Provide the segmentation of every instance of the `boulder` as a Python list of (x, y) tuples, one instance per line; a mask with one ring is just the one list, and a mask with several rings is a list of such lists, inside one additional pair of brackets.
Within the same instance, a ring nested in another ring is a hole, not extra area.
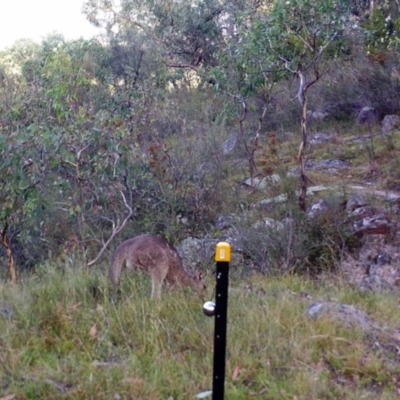
[(184, 260), (188, 264), (197, 265), (204, 262), (208, 262), (213, 256), (218, 240), (203, 238), (205, 239), (200, 239), (192, 237), (188, 237), (181, 242), (179, 246), (177, 246), (178, 251)]
[(396, 115), (387, 115), (383, 118), (382, 123), (382, 132), (384, 133), (388, 133), (394, 130), (399, 129), (400, 129), (400, 116)]
[(312, 304), (308, 308), (307, 313), (311, 319), (317, 319), (323, 317), (330, 317), (342, 323), (346, 328), (350, 328), (354, 326), (358, 326), (365, 332), (370, 332), (376, 329), (372, 323), (368, 315), (355, 306), (351, 305), (342, 304), (334, 302), (328, 302), (323, 301)]
[(380, 121), (380, 115), (377, 109), (373, 107), (367, 106), (362, 108), (357, 117), (357, 123), (361, 125), (362, 124), (374, 124)]
[(318, 122), (323, 121), (328, 118), (330, 114), (326, 112), (318, 111), (314, 111), (308, 110), (307, 113), (307, 120), (310, 122)]
[(380, 292), (388, 291), (389, 292), (394, 292), (395, 288), (388, 283), (387, 281), (377, 274), (374, 274), (370, 275), (365, 275), (362, 280), (359, 286), (359, 290), (363, 292), (370, 291), (379, 293)]

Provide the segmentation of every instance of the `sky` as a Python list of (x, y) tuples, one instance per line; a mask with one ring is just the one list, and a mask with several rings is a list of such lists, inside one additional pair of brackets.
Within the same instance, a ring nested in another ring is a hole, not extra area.
[(23, 38), (29, 38), (39, 43), (42, 38), (53, 32), (62, 33), (67, 40), (79, 39), (79, 37), (90, 38), (98, 32), (85, 18), (81, 11), (83, 6), (84, 0), (2, 0), (0, 8), (0, 51), (13, 45), (16, 40)]

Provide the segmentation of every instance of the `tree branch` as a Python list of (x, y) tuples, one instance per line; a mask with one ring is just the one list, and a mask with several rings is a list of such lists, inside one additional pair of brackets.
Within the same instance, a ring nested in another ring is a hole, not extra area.
[(118, 223), (117, 226), (113, 220), (112, 223), (112, 233), (108, 240), (105, 242), (102, 248), (98, 254), (94, 259), (87, 263), (87, 267), (90, 267), (96, 263), (101, 257), (108, 246), (114, 238), (123, 228), (126, 224), (133, 213), (133, 211), (131, 207), (127, 202), (125, 197), (122, 191), (120, 191), (125, 206), (128, 210), (128, 214), (120, 225)]

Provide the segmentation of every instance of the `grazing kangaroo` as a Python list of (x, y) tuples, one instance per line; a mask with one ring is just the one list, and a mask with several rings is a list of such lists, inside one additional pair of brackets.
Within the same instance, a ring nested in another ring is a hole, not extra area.
[(182, 261), (176, 249), (164, 239), (150, 234), (143, 234), (127, 240), (123, 242), (118, 246), (113, 254), (109, 274), (113, 287), (114, 297), (119, 289), (119, 285), (122, 268), (124, 261), (128, 268), (135, 266), (147, 271), (151, 275), (152, 283), (151, 298), (161, 298), (161, 289), (164, 279), (174, 286), (189, 286), (197, 291), (201, 291), (205, 289), (201, 272), (194, 276), (188, 274), (183, 267)]

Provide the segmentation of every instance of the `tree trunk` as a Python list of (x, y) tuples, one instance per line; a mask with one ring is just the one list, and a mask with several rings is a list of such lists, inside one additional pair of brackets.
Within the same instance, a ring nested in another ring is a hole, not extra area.
[(298, 156), (300, 173), (300, 178), (301, 184), (299, 198), (299, 208), (303, 211), (307, 210), (306, 209), (307, 185), (308, 181), (305, 170), (305, 162), (304, 157), (305, 151), (307, 144), (307, 102), (306, 93), (307, 87), (305, 82), (305, 78), (300, 66), (297, 71), (300, 79), (300, 86), (298, 96), (299, 101), (302, 106), (301, 128), (302, 138), (301, 144), (300, 144)]
[(7, 221), (1, 234), (2, 243), (6, 251), (6, 253), (8, 261), (8, 270), (10, 275), (11, 281), (14, 285), (17, 281), (16, 272), (16, 265), (14, 257), (11, 249), (9, 240), (7, 236), (8, 225)]

